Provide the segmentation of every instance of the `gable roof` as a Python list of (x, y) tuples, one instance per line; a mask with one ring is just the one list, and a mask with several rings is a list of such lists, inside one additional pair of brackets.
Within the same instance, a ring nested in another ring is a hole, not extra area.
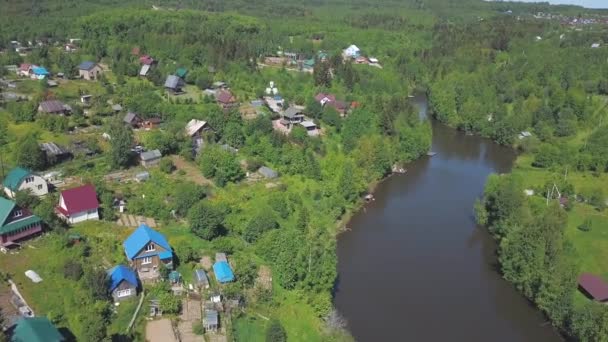
[(65, 339), (47, 317), (23, 317), (18, 320), (11, 339), (12, 342), (60, 342), (65, 341)]
[(32, 70), (35, 75), (48, 75), (50, 74), (47, 69), (43, 67), (38, 66), (36, 67), (32, 67)]
[(69, 151), (63, 147), (53, 142), (47, 142), (39, 144), (41, 148), (47, 155), (48, 156), (60, 156), (65, 155), (69, 153)]
[(185, 128), (186, 132), (190, 137), (202, 129), (208, 123), (205, 121), (195, 119), (191, 119), (187, 124)]
[(64, 202), (66, 209), (64, 213), (70, 215), (81, 212), (99, 208), (99, 203), (97, 197), (96, 191), (94, 186), (90, 184), (62, 191), (60, 195)]
[(139, 74), (141, 76), (146, 76), (148, 73), (150, 69), (150, 65), (148, 64), (144, 64), (141, 68)]
[(17, 191), (19, 187), (22, 182), (28, 175), (32, 174), (32, 172), (26, 169), (20, 167), (16, 167), (8, 173), (3, 181), (3, 186), (13, 191)]
[(603, 279), (596, 275), (589, 273), (584, 273), (579, 276), (578, 280), (579, 286), (585, 290), (593, 299), (600, 301), (608, 300), (608, 285)]
[(186, 68), (182, 67), (181, 67), (177, 69), (175, 74), (179, 77), (182, 78), (183, 78), (187, 75), (188, 71)]
[(297, 115), (302, 113), (303, 112), (295, 107), (289, 107), (283, 114), (283, 116), (290, 118), (294, 118)]
[(325, 102), (332, 102), (336, 100), (336, 99), (335, 95), (323, 93), (320, 93), (315, 96), (315, 100), (318, 102), (321, 102), (325, 100)]
[(0, 197), (0, 227), (4, 225), (4, 223), (9, 216), (11, 212), (12, 212), (16, 205), (15, 202), (9, 200), (2, 197)]
[(234, 102), (234, 98), (232, 93), (228, 90), (220, 90), (220, 91), (216, 93), (216, 100), (221, 103), (229, 103)]
[(20, 71), (29, 71), (32, 66), (31, 64), (26, 63), (22, 63), (19, 68)]
[(149, 242), (153, 242), (158, 245), (162, 247), (166, 250), (170, 252), (172, 251), (166, 238), (160, 233), (152, 229), (148, 225), (142, 224), (122, 243), (127, 257), (130, 260), (134, 259), (137, 255)]
[(231, 268), (227, 262), (225, 261), (219, 261), (219, 262), (214, 263), (213, 268), (216, 278), (220, 283), (224, 283), (234, 281), (234, 275)]
[(132, 124), (134, 120), (142, 121), (141, 120), (137, 114), (132, 112), (128, 112), (123, 119), (124, 122), (128, 124)]
[(157, 159), (162, 157), (162, 153), (157, 149), (149, 151), (147, 151), (140, 154), (140, 159), (144, 161), (152, 160)]
[(263, 166), (259, 168), (258, 172), (267, 178), (274, 178), (278, 177), (278, 173), (275, 171), (265, 166)]
[(88, 70), (86, 71), (93, 69), (96, 65), (96, 63), (91, 61), (83, 61), (78, 67), (79, 70)]
[(109, 291), (112, 291), (118, 287), (122, 281), (126, 281), (132, 285), (136, 287), (138, 286), (137, 278), (135, 274), (132, 269), (124, 265), (118, 265), (107, 271), (109, 279)]
[(175, 75), (171, 75), (167, 76), (164, 86), (166, 88), (172, 89), (176, 89), (182, 85), (183, 83), (182, 79)]
[(42, 112), (51, 113), (57, 113), (66, 111), (66, 106), (60, 101), (54, 100), (50, 100), (48, 101), (44, 101), (40, 103), (39, 108)]

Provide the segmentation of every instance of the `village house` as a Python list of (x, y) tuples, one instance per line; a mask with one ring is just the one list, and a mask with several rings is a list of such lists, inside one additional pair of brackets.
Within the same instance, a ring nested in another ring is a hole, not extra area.
[(88, 220), (99, 220), (99, 204), (94, 186), (89, 184), (63, 191), (60, 193), (59, 204), (56, 208), (56, 214), (68, 222), (72, 224)]
[(0, 197), (0, 246), (4, 246), (29, 238), (42, 232), (42, 222), (40, 218), (32, 214), (28, 209), (19, 207), (15, 202)]
[(133, 128), (139, 128), (141, 125), (143, 121), (139, 115), (135, 113), (131, 112), (129, 112), (123, 117), (123, 122)]
[(346, 58), (350, 58), (355, 59), (361, 55), (361, 50), (355, 45), (351, 45), (344, 50), (343, 51), (343, 56)]
[(284, 126), (288, 128), (290, 128), (294, 125), (298, 124), (304, 121), (304, 116), (301, 110), (297, 108), (292, 106), (285, 110), (281, 115), (280, 123)]
[(222, 89), (218, 91), (217, 91), (215, 97), (216, 95), (216, 100), (221, 107), (226, 110), (227, 110), (239, 105), (238, 104), (235, 97), (231, 92), (230, 90), (226, 89)]
[(46, 160), (49, 165), (52, 165), (71, 159), (72, 155), (68, 150), (61, 146), (53, 142), (40, 143), (40, 148), (45, 152)]
[(30, 76), (30, 78), (40, 80), (42, 80), (49, 76), (50, 74), (46, 68), (38, 66), (32, 66)]
[(138, 282), (135, 272), (130, 268), (124, 265), (118, 265), (107, 271), (109, 281), (108, 284), (108, 289), (116, 303), (137, 296)]
[(193, 148), (195, 154), (199, 154), (200, 150), (204, 144), (204, 133), (212, 130), (206, 121), (199, 120), (195, 119), (191, 119), (187, 124), (185, 128), (186, 135), (192, 139)]
[(194, 279), (196, 286), (200, 287), (204, 289), (208, 289), (209, 287), (209, 280), (207, 275), (205, 271), (201, 269), (196, 269), (194, 272)]
[(589, 273), (584, 273), (579, 276), (578, 281), (579, 290), (589, 298), (599, 302), (608, 302), (608, 284), (600, 277), (596, 275)]
[(81, 63), (78, 67), (79, 71), (79, 77), (86, 80), (98, 80), (98, 79), (101, 74), (103, 70), (102, 69), (97, 63), (89, 61), (86, 61)]
[(71, 107), (57, 100), (47, 100), (49, 101), (44, 101), (39, 104), (38, 109), (38, 113), (49, 114), (64, 115), (71, 112)]
[(152, 118), (144, 119), (144, 120), (141, 126), (143, 128), (147, 130), (152, 129), (158, 128), (162, 122), (162, 119), (158, 117), (150, 117)]
[(40, 317), (23, 317), (18, 320), (13, 328), (11, 328), (12, 332), (10, 339), (11, 342), (63, 342), (67, 340), (51, 322), (47, 317), (44, 316)]
[(165, 89), (169, 91), (174, 94), (182, 92), (182, 88), (185, 84), (183, 80), (179, 77), (175, 75), (169, 75), (167, 77), (164, 85)]
[(140, 162), (142, 166), (147, 167), (151, 167), (159, 165), (161, 160), (162, 156), (161, 152), (157, 149), (153, 150), (140, 153)]
[(173, 268), (173, 252), (165, 237), (160, 233), (152, 229), (143, 223), (124, 241), (123, 245), (126, 256), (129, 261), (131, 266), (138, 272), (140, 279), (154, 279), (160, 277), (159, 268), (162, 264), (169, 268)]
[(29, 77), (32, 69), (32, 65), (30, 64), (24, 63), (19, 66), (18, 73), (19, 76), (28, 77)]
[(16, 192), (21, 191), (28, 191), (33, 195), (38, 197), (48, 195), (48, 185), (43, 178), (29, 170), (19, 167), (13, 169), (8, 173), (3, 182), (4, 193), (10, 198), (15, 198)]
[(318, 131), (317, 126), (314, 122), (309, 120), (304, 120), (306, 121), (303, 121), (299, 124), (302, 126), (306, 129), (308, 135), (311, 136), (317, 136), (319, 132)]
[(204, 311), (203, 324), (205, 331), (217, 331), (219, 327), (219, 316), (217, 310), (211, 309), (205, 309)]

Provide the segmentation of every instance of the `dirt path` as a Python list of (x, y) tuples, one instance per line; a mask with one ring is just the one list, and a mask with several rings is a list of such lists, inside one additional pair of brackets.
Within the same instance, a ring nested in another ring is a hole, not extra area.
[(180, 317), (180, 321), (178, 324), (178, 328), (181, 342), (196, 342), (204, 340), (203, 336), (194, 334), (193, 329), (193, 324), (198, 323), (198, 324), (202, 323), (201, 316), (202, 316), (201, 307), (201, 301), (192, 299), (185, 298), (183, 301), (183, 306), (182, 313)]
[(201, 172), (194, 164), (187, 161), (180, 156), (176, 156), (172, 156), (172, 160), (177, 170), (183, 170), (186, 174), (187, 179), (199, 185), (208, 185), (213, 186), (212, 182), (204, 177)]

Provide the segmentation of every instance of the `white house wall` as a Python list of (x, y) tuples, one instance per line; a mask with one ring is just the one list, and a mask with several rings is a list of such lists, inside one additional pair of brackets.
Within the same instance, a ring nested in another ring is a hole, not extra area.
[[(34, 178), (33, 182), (26, 183), (25, 178), (21, 183), (18, 190), (23, 191), (30, 190), (33, 195), (38, 196), (45, 196), (48, 192), (48, 185), (46, 181), (42, 177), (35, 175), (29, 175)], [(38, 189), (38, 186), (41, 186), (41, 189)]]
[(68, 222), (72, 224), (82, 222), (88, 220), (99, 220), (99, 217), (98, 212), (95, 208), (94, 210), (82, 212), (72, 215), (69, 217)]

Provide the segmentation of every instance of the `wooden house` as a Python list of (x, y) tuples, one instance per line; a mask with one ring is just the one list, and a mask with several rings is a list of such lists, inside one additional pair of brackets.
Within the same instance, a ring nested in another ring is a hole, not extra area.
[(42, 222), (40, 218), (32, 214), (28, 209), (19, 207), (15, 202), (0, 197), (0, 246), (2, 246), (17, 242), (34, 236), (42, 232)]
[(173, 252), (167, 240), (163, 235), (144, 224), (142, 224), (124, 241), (123, 245), (126, 256), (130, 263), (131, 267), (137, 271), (140, 279), (157, 279), (160, 275), (159, 268), (162, 264), (172, 269), (173, 265)]

